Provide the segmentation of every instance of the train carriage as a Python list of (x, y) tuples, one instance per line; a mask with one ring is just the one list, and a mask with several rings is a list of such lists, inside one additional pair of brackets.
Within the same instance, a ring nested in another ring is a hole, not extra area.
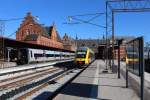
[(10, 53), (10, 61), (14, 61), (17, 62), (18, 65), (20, 65), (24, 64), (37, 62), (50, 61), (62, 60), (67, 59), (72, 59), (74, 56), (74, 52), (64, 51), (48, 50), (40, 49), (24, 48), (20, 48), (22, 49), (18, 49), (14, 51), (15, 50), (10, 51), (11, 55)]
[(87, 65), (93, 61), (94, 61), (95, 57), (94, 53), (90, 48), (86, 47), (81, 47), (77, 49), (75, 57), (75, 64), (80, 65)]

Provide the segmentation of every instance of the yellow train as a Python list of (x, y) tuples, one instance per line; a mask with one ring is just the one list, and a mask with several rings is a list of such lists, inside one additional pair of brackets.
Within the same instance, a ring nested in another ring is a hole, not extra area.
[(127, 47), (126, 50), (126, 64), (129, 65), (135, 64), (139, 62), (139, 58), (138, 51), (137, 50), (132, 48), (133, 47)]
[(126, 55), (126, 64), (130, 66), (134, 64), (137, 64), (139, 62), (139, 58), (134, 58), (128, 55)]
[(131, 47), (127, 47), (126, 50), (127, 50), (126, 55), (126, 65), (128, 66), (128, 70), (138, 75), (139, 75), (139, 68), (140, 70), (139, 65), (139, 56), (138, 49), (136, 48)]
[(76, 53), (75, 60), (74, 59), (75, 64), (80, 65), (87, 65), (93, 61), (95, 60), (95, 54), (94, 53), (90, 48), (86, 47), (81, 47), (77, 49)]

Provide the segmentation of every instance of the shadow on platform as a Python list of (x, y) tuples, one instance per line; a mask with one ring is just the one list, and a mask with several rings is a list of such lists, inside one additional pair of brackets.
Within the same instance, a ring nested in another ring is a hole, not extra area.
[(31, 100), (47, 100), (48, 98), (52, 93), (47, 91), (43, 92), (41, 94)]
[[(98, 93), (98, 86), (96, 85), (90, 84), (76, 83), (71, 83), (63, 90), (62, 90), (60, 94), (63, 94), (68, 95), (81, 97), (90, 98), (97, 99)], [(93, 92), (95, 93), (90, 93)]]

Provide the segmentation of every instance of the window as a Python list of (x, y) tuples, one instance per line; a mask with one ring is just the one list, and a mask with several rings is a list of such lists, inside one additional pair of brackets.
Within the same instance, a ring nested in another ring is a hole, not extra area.
[(46, 54), (46, 57), (54, 57), (54, 54)]
[(30, 51), (31, 57), (32, 58), (33, 54), (32, 56), (32, 51)]
[(41, 54), (34, 54), (34, 57), (43, 57), (45, 55)]

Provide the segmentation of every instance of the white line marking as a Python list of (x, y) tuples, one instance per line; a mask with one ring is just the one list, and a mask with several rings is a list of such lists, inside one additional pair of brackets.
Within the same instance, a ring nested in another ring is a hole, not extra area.
[[(99, 81), (98, 75), (99, 76), (99, 67), (101, 67), (99, 65), (101, 65), (99, 64), (100, 62), (97, 61), (96, 72), (94, 76), (94, 81), (93, 81), (93, 85), (98, 85), (98, 81)], [(95, 88), (93, 86), (91, 90), (91, 94), (90, 95), (91, 97), (94, 97), (95, 96), (95, 94), (99, 94), (95, 92), (98, 92), (98, 91), (95, 91)], [(90, 98), (90, 100), (97, 100), (97, 99), (95, 99), (96, 97), (95, 98)], [(98, 87), (97, 87), (98, 88)], [(98, 89), (97, 90), (98, 90)]]

